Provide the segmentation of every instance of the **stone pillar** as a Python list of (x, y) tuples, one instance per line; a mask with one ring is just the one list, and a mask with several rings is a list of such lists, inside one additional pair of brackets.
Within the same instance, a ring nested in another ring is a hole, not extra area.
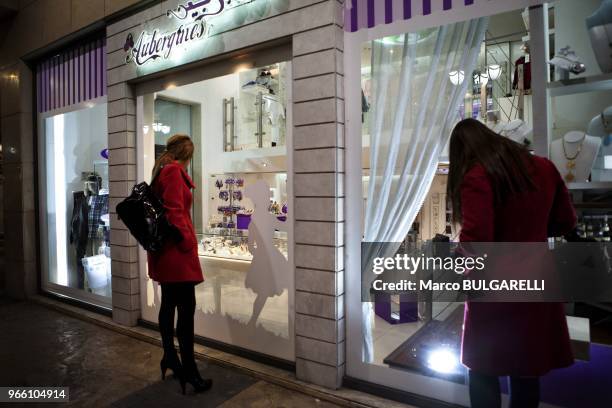
[[(124, 82), (113, 84), (109, 82), (108, 93), (108, 135), (109, 157), (109, 209), (111, 216), (111, 227), (112, 295), (113, 318), (116, 322), (129, 326), (135, 326), (140, 316), (140, 292), (137, 242), (129, 232), (124, 224), (118, 219), (115, 208), (120, 201), (129, 194), (136, 181), (136, 136), (135, 129), (136, 119), (135, 115), (136, 103), (130, 86)], [(109, 81), (113, 70), (109, 69)]]
[(330, 4), (331, 15), (320, 17), (330, 19), (330, 24), (293, 35), (293, 153), (295, 208), (295, 324), (296, 374), (299, 379), (331, 388), (339, 388), (344, 374), (345, 356), (344, 279), (343, 253), (344, 219), (343, 211), (344, 133), (342, 2), (332, 0)]
[(38, 289), (36, 216), (35, 197), (35, 155), (34, 131), (33, 76), (31, 70), (20, 60), (0, 71), (0, 119), (3, 153), (4, 190), (3, 195), (3, 210), (5, 237), (5, 262), (4, 269), (6, 294), (15, 298), (24, 298), (36, 294)]
[(112, 296), (113, 320), (127, 326), (136, 326), (140, 317), (140, 279), (137, 242), (118, 218), (116, 212), (116, 205), (129, 194), (137, 179), (136, 152), (136, 100), (131, 87), (127, 81), (136, 77), (136, 67), (132, 64), (125, 64), (125, 54), (123, 47), (128, 32), (136, 25), (150, 17), (161, 15), (161, 4), (156, 4), (150, 8), (107, 26), (107, 86), (108, 120), (109, 172), (109, 207), (111, 226)]

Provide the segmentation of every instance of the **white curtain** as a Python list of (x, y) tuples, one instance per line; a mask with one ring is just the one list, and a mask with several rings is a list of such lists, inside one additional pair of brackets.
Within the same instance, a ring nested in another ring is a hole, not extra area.
[[(371, 95), (369, 118), (369, 178), (367, 188), (367, 206), (365, 212), (364, 242), (401, 242), (407, 234), (427, 194), (436, 171), (439, 157), (447, 143), (453, 126), (459, 119), (459, 105), (464, 98), (471, 75), (475, 68), (488, 23), (488, 17), (472, 20), (373, 41), (371, 67)], [(364, 302), (363, 307), (363, 358), (365, 362), (373, 361), (372, 326), (372, 303)], [(452, 85), (448, 74), (453, 71), (462, 71), (466, 79), (459, 85)], [(361, 254), (367, 259), (382, 254)], [(390, 247), (389, 251), (398, 250)]]

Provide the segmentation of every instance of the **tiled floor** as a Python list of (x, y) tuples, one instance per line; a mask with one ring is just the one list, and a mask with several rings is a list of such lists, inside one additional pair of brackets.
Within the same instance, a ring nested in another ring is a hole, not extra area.
[(160, 380), (159, 363), (162, 352), (160, 347), (63, 314), (30, 302), (15, 302), (0, 299), (0, 321), (2, 325), (2, 334), (0, 338), (0, 383), (4, 386), (70, 386), (70, 405), (82, 407), (114, 406), (119, 407), (166, 407), (187, 406), (210, 407), (332, 407), (336, 405), (262, 381), (233, 369), (209, 363), (199, 363), (202, 375), (214, 378), (214, 387), (204, 394), (194, 395), (188, 386), (188, 394), (183, 396), (177, 381), (168, 376), (164, 382)]

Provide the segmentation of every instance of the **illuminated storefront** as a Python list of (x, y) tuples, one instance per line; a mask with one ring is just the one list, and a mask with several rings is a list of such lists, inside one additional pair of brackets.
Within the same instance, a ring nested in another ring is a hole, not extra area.
[(255, 1), (165, 2), (107, 27), (108, 61), (108, 116), (112, 270), (113, 278), (113, 317), (122, 324), (134, 325), (140, 320), (156, 325), (160, 300), (160, 287), (147, 277), (146, 253), (139, 247), (114, 214), (114, 208), (137, 181), (149, 181), (154, 160), (164, 149), (166, 140), (176, 132), (191, 135), (197, 150), (189, 170), (196, 186), (192, 216), (198, 240), (200, 260), (206, 280), (196, 288), (195, 334), (202, 342), (294, 369), (299, 378), (336, 388), (340, 384), (344, 365), (342, 318), (342, 200), (335, 181), (341, 171), (344, 112), (341, 69), (343, 32), (337, 21), (343, 10), (338, 2), (256, 0)]
[[(602, 2), (555, 1), (545, 5), (538, 1), (450, 1), (372, 2), (356, 0), (347, 2), (345, 11), (346, 157), (346, 227), (347, 383), (375, 389), (379, 386), (401, 390), (406, 400), (418, 406), (423, 397), (468, 407), (466, 368), (459, 363), (464, 303), (432, 301), (434, 291), (421, 291), (419, 299), (394, 294), (378, 295), (373, 302), (362, 302), (361, 261), (361, 242), (400, 242), (424, 246), (435, 237), (458, 240), (445, 199), (448, 168), (448, 140), (455, 123), (464, 118), (476, 118), (502, 135), (529, 146), (536, 154), (550, 157), (564, 177), (576, 203), (585, 234), (593, 235), (607, 227), (608, 208), (594, 204), (598, 196), (612, 187), (605, 182), (610, 172), (605, 166), (606, 145), (599, 136), (592, 140), (603, 149), (594, 148), (583, 171), (574, 170), (574, 162), (567, 164), (562, 152), (583, 142), (585, 133), (605, 134), (596, 125), (606, 117), (612, 98), (606, 65), (597, 61), (603, 56), (596, 33), (601, 24)], [(575, 348), (576, 370), (586, 367), (589, 319), (568, 309), (568, 324)], [(560, 389), (559, 378), (578, 378), (584, 374), (570, 369), (542, 379), (552, 389)], [(541, 401), (564, 406), (568, 396), (544, 393)]]
[(44, 204), (40, 212), (42, 284), (44, 290), (100, 306), (111, 307), (111, 275), (108, 152), (106, 124), (107, 120), (106, 87), (106, 47), (104, 39), (100, 38), (68, 49), (39, 63), (36, 70), (36, 102), (38, 118), (38, 129), (40, 193)]
[[(460, 118), (474, 117), (544, 156), (556, 157), (576, 201), (584, 205), (580, 212), (585, 234), (602, 226), (608, 210), (595, 202), (611, 189), (607, 138), (611, 80), (597, 50), (597, 19), (589, 30), (572, 28), (575, 17), (584, 20), (596, 11), (600, 2), (560, 0), (544, 6), (539, 0), (372, 1), (368, 0), (226, 0), (204, 1), (171, 0), (145, 3), (109, 20), (103, 36), (35, 61), (37, 106), (39, 213), (42, 290), (105, 308), (120, 325), (156, 325), (161, 293), (157, 284), (147, 277), (146, 255), (116, 215), (115, 208), (139, 181), (149, 181), (153, 162), (173, 133), (189, 134), (197, 149), (189, 171), (196, 185), (192, 215), (205, 282), (197, 286), (195, 332), (201, 343), (294, 370), (298, 379), (332, 388), (348, 385), (418, 403), (468, 404), (464, 370), (458, 359), (462, 304), (416, 302), (389, 295), (369, 304), (360, 301), (361, 241), (427, 242), (437, 235), (455, 236), (446, 202), (449, 131)], [(568, 171), (561, 148), (579, 141), (572, 129), (602, 137), (601, 147), (585, 172)], [(581, 58), (588, 70), (571, 74), (569, 80), (557, 65), (546, 63), (567, 45)], [(431, 327), (451, 327), (447, 342), (430, 341)], [(589, 328), (585, 321), (570, 315), (571, 324)]]

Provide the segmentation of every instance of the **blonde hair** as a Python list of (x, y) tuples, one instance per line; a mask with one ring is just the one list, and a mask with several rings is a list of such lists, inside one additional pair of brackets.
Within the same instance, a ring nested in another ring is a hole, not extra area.
[(184, 134), (175, 134), (168, 139), (165, 150), (156, 161), (152, 173), (152, 181), (156, 178), (163, 166), (174, 161), (185, 162), (192, 159), (194, 151), (194, 145), (190, 137)]

